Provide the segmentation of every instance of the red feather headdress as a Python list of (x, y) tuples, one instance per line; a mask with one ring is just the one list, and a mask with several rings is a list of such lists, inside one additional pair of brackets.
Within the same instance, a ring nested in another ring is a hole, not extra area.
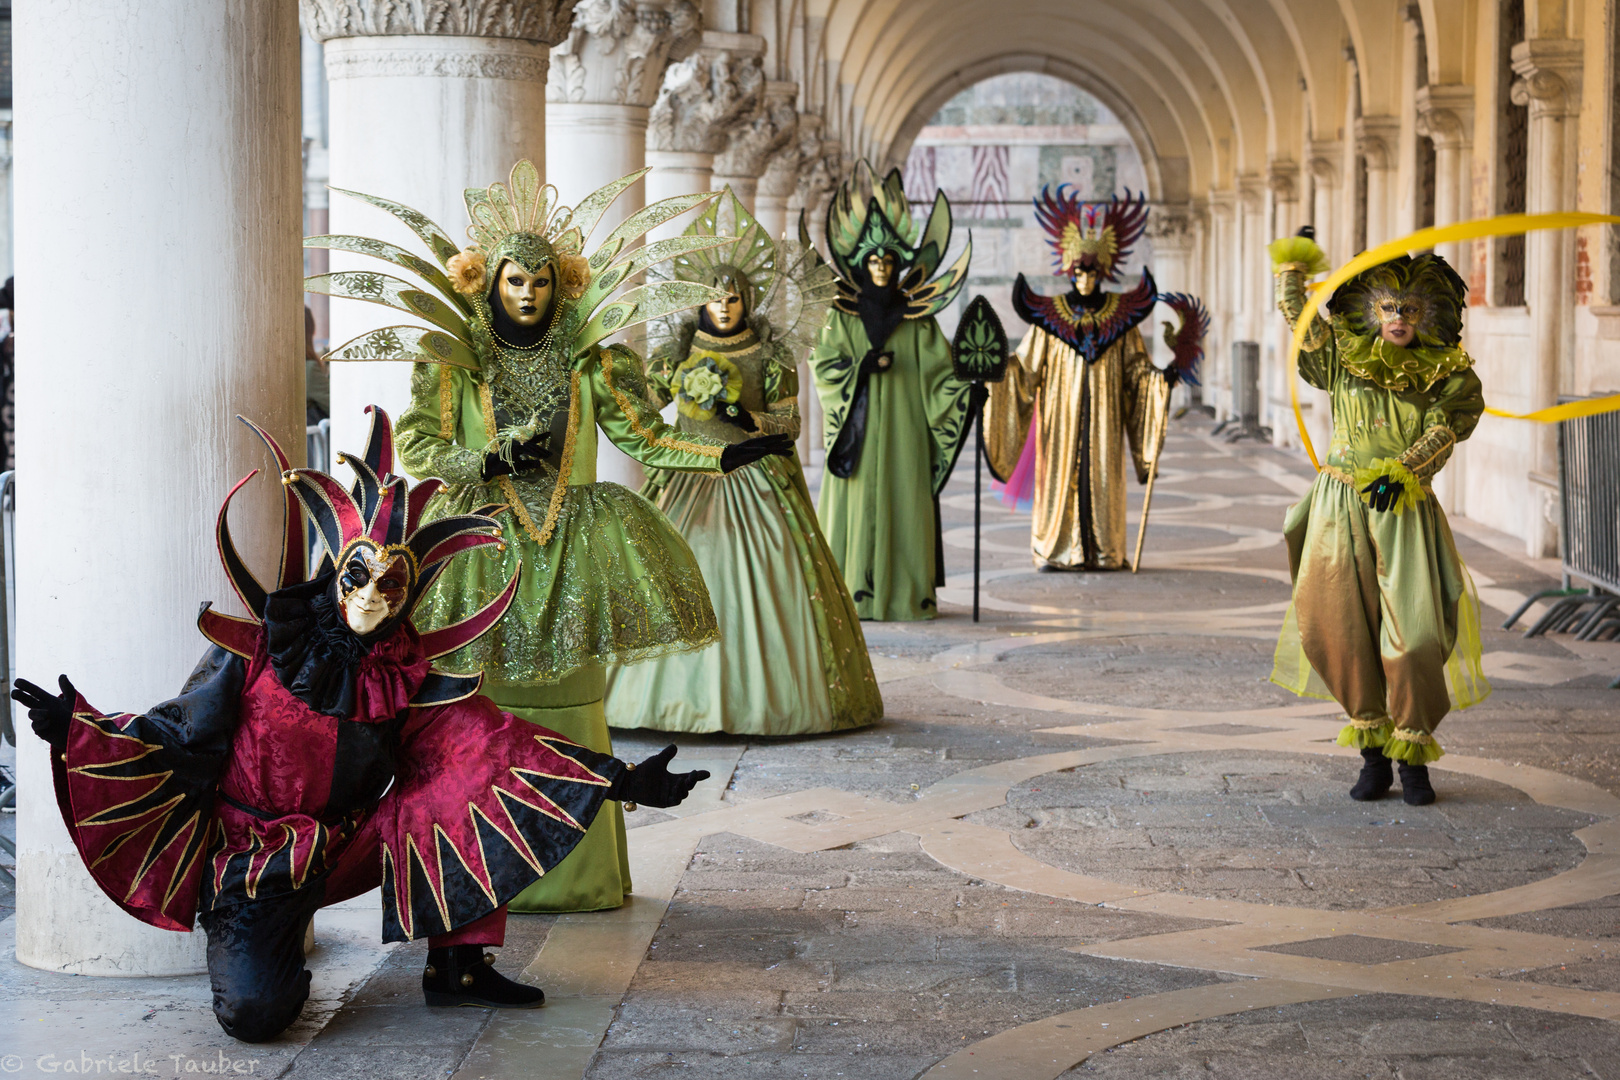
[(1115, 195), (1107, 204), (1083, 203), (1068, 184), (1062, 184), (1054, 193), (1048, 185), (1034, 201), (1036, 219), (1049, 235), (1059, 272), (1071, 277), (1077, 268), (1094, 270), (1105, 282), (1117, 282), (1119, 270), (1144, 231), (1149, 211), (1142, 193), (1133, 197), (1127, 188), (1123, 202)]

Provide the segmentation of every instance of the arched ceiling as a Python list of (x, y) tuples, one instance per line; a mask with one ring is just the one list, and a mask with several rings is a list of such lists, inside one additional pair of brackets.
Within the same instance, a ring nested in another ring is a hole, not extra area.
[[(1084, 87), (1120, 116), (1140, 145), (1154, 184), (1161, 183), (1157, 162), (1182, 158), (1186, 166), (1163, 174), (1185, 175), (1192, 195), (1304, 161), (1306, 139), (1339, 139), (1346, 112), (1345, 47), (1353, 47), (1364, 115), (1396, 114), (1409, 4), (1404, 0), (796, 0), (807, 25), (806, 59), (825, 80), (828, 129), (853, 150), (876, 160), (899, 161), (927, 118), (956, 91), (990, 75), (1019, 70), (1047, 72)], [(1431, 83), (1458, 83), (1470, 80), (1472, 34), (1481, 0), (1419, 0)]]

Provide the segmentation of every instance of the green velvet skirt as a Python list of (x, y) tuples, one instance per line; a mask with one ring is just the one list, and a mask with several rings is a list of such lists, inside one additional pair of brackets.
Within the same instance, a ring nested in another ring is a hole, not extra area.
[(610, 726), (684, 732), (787, 736), (845, 730), (875, 723), (882, 717), (882, 701), (853, 602), (817, 524), (797, 461), (771, 458), (724, 476), (673, 474), (657, 503), (690, 545), (707, 584), (723, 637), (719, 646), (692, 653), (674, 654), (608, 670), (607, 719)]
[[(617, 801), (607, 801), (575, 849), (560, 863), (508, 904), (510, 911), (520, 913), (553, 913), (604, 910), (620, 907), (631, 888), (627, 842), (622, 807)], [(482, 689), (503, 711), (554, 731), (572, 741), (602, 753), (613, 753), (603, 709), (604, 675), (602, 668), (593, 664), (578, 670), (560, 683), (541, 686), (524, 686), (487, 679)]]

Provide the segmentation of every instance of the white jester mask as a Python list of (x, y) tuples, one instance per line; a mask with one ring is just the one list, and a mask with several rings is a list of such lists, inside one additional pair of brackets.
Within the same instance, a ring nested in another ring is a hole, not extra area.
[(360, 539), (349, 544), (339, 562), (339, 573), (335, 583), (337, 598), (347, 625), (358, 637), (368, 637), (403, 614), (413, 577), (413, 555), (402, 546), (380, 547), (368, 539)]

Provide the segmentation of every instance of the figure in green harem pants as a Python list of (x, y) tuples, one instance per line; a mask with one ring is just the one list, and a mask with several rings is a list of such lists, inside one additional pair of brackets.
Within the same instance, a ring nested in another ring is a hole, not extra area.
[[(1291, 507), (1284, 524), (1295, 588), (1276, 653), (1273, 681), (1303, 695), (1335, 698), (1349, 714), (1338, 744), (1359, 748), (1365, 763), (1350, 796), (1360, 801), (1381, 798), (1393, 784), (1392, 760), (1399, 763), (1404, 801), (1419, 806), (1435, 800), (1426, 765), (1443, 754), (1433, 733), (1450, 708), (1477, 704), (1491, 692), (1481, 670), (1478, 601), (1430, 484), (1460, 441), (1470, 436), (1484, 408), (1481, 383), (1459, 341), (1467, 286), (1442, 257), (1399, 258), (1369, 269), (1341, 286), (1326, 305), (1332, 319), (1313, 322), (1300, 353), (1299, 371), (1307, 383), (1331, 393), (1334, 434), (1327, 458), (1307, 498)], [(1326, 257), (1307, 232), (1273, 244), (1278, 305), (1292, 327), (1303, 311), (1306, 277), (1326, 269)]]
[[(864, 160), (834, 196), (827, 219), (827, 245), (839, 278), (839, 292), (809, 362), (824, 412), (826, 462), (818, 510), (823, 530), (863, 620), (913, 620), (933, 618), (938, 612), (934, 589), (945, 582), (937, 498), (969, 433), (969, 384), (954, 377), (950, 344), (933, 317), (959, 293), (971, 258), (971, 242), (950, 269), (931, 281), (944, 256), (951, 231), (950, 207), (943, 193), (937, 193), (932, 212), (919, 235), (896, 169), (877, 187)], [(863, 204), (857, 191), (872, 193)]]
[[(647, 501), (619, 485), (595, 482), (597, 431), (649, 467), (721, 474), (771, 454), (792, 454), (790, 437), (778, 434), (729, 445), (668, 427), (646, 401), (641, 361), (631, 350), (599, 342), (630, 325), (723, 296), (718, 290), (692, 282), (651, 283), (608, 302), (625, 279), (661, 261), (720, 241), (685, 237), (625, 250), (646, 231), (714, 197), (710, 192), (650, 204), (618, 226), (586, 260), (583, 244), (613, 199), (643, 174), (623, 177), (570, 208), (560, 207), (531, 162), (513, 168), (510, 182), (465, 192), (474, 245), (460, 251), (440, 228), (411, 209), (368, 196), (357, 196), (398, 216), (430, 247), (438, 266), (390, 244), (358, 237), (318, 237), (320, 244), (375, 256), (415, 272), (431, 292), (379, 273), (337, 273), (310, 280), (308, 289), (382, 303), (426, 320), (440, 329), (397, 325), (373, 331), (333, 351), (337, 360), (414, 359), (411, 406), (396, 425), (399, 453), (411, 474), (445, 482), (427, 505), (426, 519), (476, 508), (500, 520), (507, 543), (500, 556), (462, 559), (440, 577), (417, 610), (417, 624), (428, 630), (468, 617), (517, 574), (518, 592), (502, 621), (475, 643), (440, 660), (447, 672), (484, 674), (483, 692), (507, 712), (603, 753), (612, 752), (604, 714), (605, 666), (706, 647), (720, 636), (699, 567), (680, 533)], [(620, 906), (631, 884), (622, 813), (601, 813), (570, 856), (509, 904), (517, 912), (598, 910)]]

